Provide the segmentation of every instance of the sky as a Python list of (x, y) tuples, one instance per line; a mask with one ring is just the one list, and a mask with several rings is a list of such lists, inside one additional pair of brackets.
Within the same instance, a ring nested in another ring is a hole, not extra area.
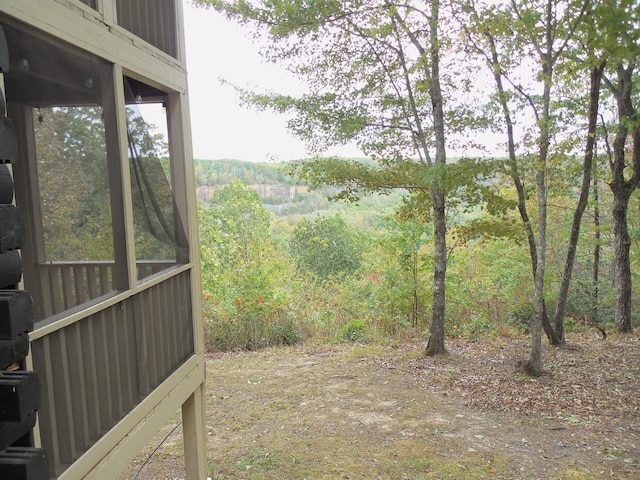
[[(259, 54), (259, 47), (248, 36), (246, 32), (213, 10), (192, 7), (185, 1), (184, 8), (187, 63), (194, 157), (198, 159), (217, 159), (228, 158), (255, 162), (296, 160), (308, 156), (304, 143), (296, 139), (286, 129), (287, 116), (270, 112), (262, 112), (240, 105), (238, 95), (230, 85), (223, 85), (218, 79), (222, 78), (235, 85), (287, 94), (301, 94), (303, 90), (299, 83), (287, 72), (275, 65), (263, 62)], [(344, 147), (327, 153), (347, 156), (363, 156), (356, 148)]]
[[(299, 81), (281, 67), (263, 61), (259, 53), (259, 47), (251, 38), (247, 27), (240, 27), (212, 9), (191, 7), (189, 0), (183, 0), (185, 25), (185, 35), (194, 158), (199, 159), (233, 159), (256, 162), (297, 160), (311, 156), (307, 151), (303, 142), (294, 137), (286, 128), (288, 116), (267, 111), (260, 111), (241, 105), (238, 95), (232, 85), (248, 88), (255, 91), (272, 91), (283, 94), (301, 95), (304, 91)], [(490, 149), (484, 152), (470, 147), (464, 138), (457, 151), (453, 142), (447, 150), (449, 156), (478, 155), (485, 154), (489, 151), (503, 153), (502, 136), (485, 133), (473, 139)], [(326, 151), (323, 155), (337, 155), (345, 157), (364, 157), (355, 144)], [(231, 84), (223, 84), (219, 79), (223, 79)], [(479, 84), (483, 84), (483, 78), (478, 78)]]

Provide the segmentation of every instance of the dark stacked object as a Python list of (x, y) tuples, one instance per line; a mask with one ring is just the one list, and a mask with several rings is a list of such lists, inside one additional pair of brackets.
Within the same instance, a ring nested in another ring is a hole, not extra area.
[[(6, 102), (4, 94), (0, 90), (0, 478), (4, 480), (37, 480), (50, 478), (46, 452), (40, 448), (33, 448), (33, 430), (41, 400), (40, 385), (36, 372), (25, 370), (25, 358), (29, 351), (29, 332), (33, 330), (35, 315), (31, 294), (18, 288), (22, 275), (22, 263), (20, 252), (25, 240), (24, 218), (20, 209), (13, 204), (14, 188), (12, 174), (8, 165), (17, 160), (17, 138), (10, 119), (6, 115)], [(8, 50), (4, 34), (0, 26), (0, 84), (4, 86), (4, 76), (9, 70)]]

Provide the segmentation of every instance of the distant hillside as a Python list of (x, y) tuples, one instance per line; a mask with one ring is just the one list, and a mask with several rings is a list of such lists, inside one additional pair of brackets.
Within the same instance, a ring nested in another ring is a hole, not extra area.
[[(311, 192), (304, 183), (296, 180), (285, 174), (285, 163), (258, 163), (235, 160), (207, 160), (195, 159), (195, 168), (197, 196), (206, 205), (212, 197), (214, 191), (237, 179), (241, 180), (259, 193), (264, 205), (280, 217), (291, 217), (293, 223), (296, 217), (329, 211), (341, 211), (347, 217), (359, 216), (358, 223), (368, 224), (375, 222), (374, 218), (382, 214), (390, 213), (399, 203), (401, 195), (375, 195), (362, 199), (359, 205), (345, 204), (341, 202), (330, 202), (327, 198), (338, 191), (334, 188), (325, 188)], [(362, 220), (364, 215), (369, 220)]]
[(284, 185), (295, 185), (294, 180), (284, 173), (284, 163), (250, 162), (226, 159), (222, 160), (205, 160), (195, 159), (195, 174), (197, 186), (215, 186), (226, 185), (236, 179), (240, 179), (249, 184)]

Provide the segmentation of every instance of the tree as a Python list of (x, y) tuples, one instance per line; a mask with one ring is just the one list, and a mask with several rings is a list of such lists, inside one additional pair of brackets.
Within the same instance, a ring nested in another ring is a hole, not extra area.
[(47, 261), (113, 260), (113, 243), (104, 127), (100, 109), (95, 107), (52, 107), (39, 109), (33, 113), (36, 118), (35, 129), (36, 153), (38, 157), (38, 179), (40, 186), (43, 229), (45, 244), (45, 257)]
[(401, 285), (407, 290), (406, 294), (410, 299), (409, 321), (414, 328), (420, 326), (424, 303), (423, 294), (424, 286), (421, 280), (421, 266), (424, 261), (424, 256), (420, 251), (431, 238), (429, 225), (422, 224), (412, 220), (401, 220), (392, 216), (385, 221), (385, 229), (378, 241), (382, 250), (395, 259), (405, 277)]
[(640, 87), (640, 78), (638, 74), (638, 64), (640, 60), (640, 15), (636, 2), (629, 0), (618, 2), (603, 0), (599, 10), (599, 15), (597, 26), (600, 41), (604, 44), (609, 54), (609, 68), (605, 73), (604, 81), (614, 101), (615, 118), (612, 127), (614, 136), (613, 145), (607, 144), (608, 155), (611, 178), (609, 184), (613, 197), (613, 208), (612, 212), (614, 233), (616, 281), (617, 287), (615, 317), (616, 328), (621, 332), (632, 332), (631, 313), (631, 297), (632, 289), (630, 255), (631, 240), (629, 234), (627, 214), (630, 198), (640, 183), (640, 114), (638, 110)]
[(474, 169), (458, 167), (455, 174), (451, 174), (447, 160), (447, 146), (445, 132), (454, 135), (477, 123), (473, 108), (465, 106), (465, 89), (470, 84), (461, 77), (461, 69), (441, 70), (442, 56), (449, 55), (449, 39), (443, 37), (442, 32), (451, 30), (440, 2), (318, 1), (271, 1), (263, 6), (244, 1), (196, 0), (198, 4), (211, 6), (242, 23), (251, 24), (269, 38), (265, 54), (269, 60), (283, 62), (309, 86), (309, 93), (298, 98), (270, 93), (260, 94), (243, 91), (244, 98), (251, 105), (295, 114), (288, 127), (307, 142), (313, 151), (319, 152), (328, 146), (355, 141), (374, 162), (361, 162), (336, 158), (312, 160), (295, 164), (292, 173), (306, 179), (312, 187), (331, 185), (342, 189), (335, 197), (352, 201), (367, 193), (403, 189), (407, 191), (416, 207), (413, 214), (420, 222), (433, 222), (434, 268), (430, 332), (426, 355), (445, 353), (444, 321), (445, 317), (445, 280), (447, 261), (447, 198), (454, 198), (462, 186), (474, 177)]
[(240, 180), (235, 180), (227, 186), (217, 190), (211, 198), (209, 208), (201, 210), (200, 221), (200, 231), (203, 238), (203, 262), (204, 268), (212, 272), (242, 269), (250, 269), (256, 266), (262, 258), (270, 237), (270, 219), (269, 212), (262, 206), (259, 195)]
[[(508, 170), (516, 188), (518, 199), (518, 208), (527, 236), (534, 280), (534, 320), (532, 326), (531, 357), (525, 368), (531, 375), (539, 375), (541, 371), (541, 333), (543, 325), (552, 343), (563, 343), (563, 329), (564, 309), (579, 232), (581, 218), (587, 203), (591, 176), (595, 116), (598, 110), (599, 82), (604, 65), (602, 61), (593, 69), (586, 148), (581, 195), (575, 214), (564, 273), (564, 280), (561, 284), (557, 312), (553, 329), (548, 323), (545, 300), (545, 277), (547, 246), (548, 196), (548, 167), (554, 135), (561, 134), (563, 126), (555, 106), (553, 92), (559, 82), (557, 70), (584, 17), (589, 0), (574, 2), (559, 2), (555, 0), (543, 0), (534, 2), (513, 2), (485, 7), (485, 11), (477, 11), (474, 2), (467, 3), (464, 10), (469, 13), (474, 25), (466, 31), (473, 48), (483, 56), (493, 75), (497, 93), (497, 100), (506, 129), (508, 152)], [(532, 136), (534, 140), (528, 147), (536, 152), (530, 157), (534, 166), (538, 224), (536, 237), (526, 205), (527, 196), (519, 166), (511, 103), (514, 98), (518, 98), (520, 107), (527, 106), (535, 120)], [(517, 81), (513, 76), (514, 67), (519, 68), (514, 58), (524, 58), (526, 62), (531, 62), (536, 74), (535, 79), (522, 78)], [(505, 88), (504, 81), (510, 86), (511, 90)]]
[(349, 226), (341, 216), (337, 215), (318, 217), (314, 220), (304, 219), (300, 221), (292, 233), (291, 246), (294, 257), (302, 268), (311, 273), (320, 281), (324, 281), (353, 274), (358, 270), (362, 262), (362, 253), (364, 249), (363, 236)]
[(270, 214), (262, 205), (258, 194), (241, 181), (237, 180), (215, 192), (208, 208), (199, 207), (199, 223), (207, 340), (209, 347), (224, 350), (241, 348), (252, 349), (281, 343), (291, 344), (300, 340), (300, 335), (289, 314), (291, 297), (296, 294), (294, 274), (289, 257), (272, 240)]

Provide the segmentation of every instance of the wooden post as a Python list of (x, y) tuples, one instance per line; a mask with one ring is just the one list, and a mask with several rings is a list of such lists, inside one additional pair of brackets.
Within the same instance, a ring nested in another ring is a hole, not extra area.
[(135, 259), (135, 245), (130, 173), (127, 142), (126, 117), (122, 66), (114, 65), (103, 75), (102, 82), (103, 115), (104, 119), (107, 154), (109, 161), (109, 178), (115, 262), (112, 283), (112, 290), (124, 290), (133, 288), (136, 284), (137, 278)]
[(182, 406), (183, 433), (186, 476), (186, 480), (204, 480), (206, 476), (207, 455), (205, 437), (205, 384), (202, 382)]

